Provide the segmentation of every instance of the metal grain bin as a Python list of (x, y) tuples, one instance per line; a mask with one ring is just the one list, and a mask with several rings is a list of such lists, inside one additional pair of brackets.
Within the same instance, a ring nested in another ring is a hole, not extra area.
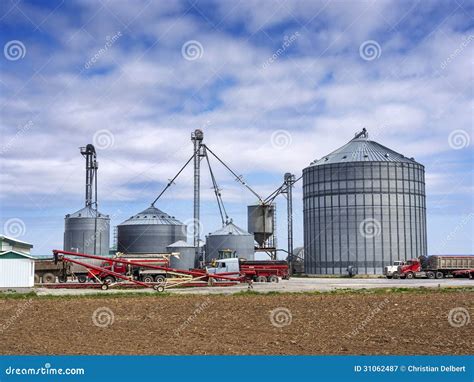
[(397, 260), (416, 258), (427, 254), (426, 231), (425, 178), (424, 166), (411, 159), (368, 139), (368, 135), (365, 129), (344, 146), (316, 161), (303, 170), (304, 233), (305, 269), (306, 274), (344, 274), (348, 266), (356, 267), (358, 274), (382, 274), (383, 268)]
[(230, 220), (224, 227), (217, 231), (206, 236), (206, 243), (205, 258), (207, 263), (214, 259), (218, 259), (228, 257), (233, 257), (244, 258), (250, 260), (254, 260), (254, 236), (237, 226)]
[(196, 252), (195, 247), (184, 241), (180, 240), (172, 244), (167, 247), (169, 253), (179, 253), (179, 257), (173, 256), (170, 257), (170, 264), (172, 268), (188, 270), (196, 267)]
[(185, 241), (187, 237), (187, 227), (178, 220), (155, 207), (150, 207), (135, 215), (117, 226), (117, 252), (137, 254), (144, 253), (150, 254), (157, 253), (166, 253), (169, 245), (179, 240)]
[(102, 255), (107, 256), (109, 252), (110, 220), (109, 216), (103, 214), (88, 206), (74, 213), (65, 216), (64, 249), (66, 251), (78, 252), (82, 253)]
[(254, 205), (248, 206), (248, 233), (254, 234), (255, 240), (261, 247), (263, 244), (269, 237), (273, 235), (274, 231), (273, 223), (274, 215), (274, 205), (264, 205), (260, 204), (258, 205)]

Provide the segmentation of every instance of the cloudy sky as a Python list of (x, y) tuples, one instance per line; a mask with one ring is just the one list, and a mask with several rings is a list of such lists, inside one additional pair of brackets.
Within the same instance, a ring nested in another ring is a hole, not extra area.
[[(473, 253), (473, 102), (474, 4), (467, 0), (445, 1), (292, 1), (193, 1), (106, 1), (42, 1), (6, 0), (0, 2), (1, 70), (0, 84), (1, 168), (1, 231), (33, 243), (35, 254), (46, 254), (62, 245), (64, 215), (82, 208), (84, 195), (84, 162), (78, 147), (94, 142), (98, 150), (100, 211), (111, 215), (113, 226), (147, 207), (192, 153), (191, 132), (198, 127), (204, 130), (206, 143), (264, 197), (279, 186), (286, 171), (299, 175), (306, 165), (348, 142), (364, 126), (374, 140), (426, 165), (429, 253)], [(255, 202), (255, 197), (243, 188), (216, 162), (212, 163), (230, 215), (239, 226), (246, 227), (246, 205)], [(156, 206), (184, 221), (192, 218), (192, 174), (187, 169)], [(207, 172), (203, 175), (203, 218), (204, 234), (216, 230), (221, 225)], [(295, 245), (302, 245), (301, 183), (295, 188)], [(278, 199), (279, 245), (286, 248), (284, 199)]]

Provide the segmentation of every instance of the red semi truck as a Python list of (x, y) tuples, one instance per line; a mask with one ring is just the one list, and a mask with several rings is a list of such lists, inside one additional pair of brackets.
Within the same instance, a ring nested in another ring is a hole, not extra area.
[(409, 260), (405, 264), (398, 267), (398, 271), (394, 278), (404, 278), (408, 279), (419, 278), (439, 279), (451, 276), (468, 276), (472, 278), (474, 274), (474, 255), (432, 255), (432, 256), (416, 259)]

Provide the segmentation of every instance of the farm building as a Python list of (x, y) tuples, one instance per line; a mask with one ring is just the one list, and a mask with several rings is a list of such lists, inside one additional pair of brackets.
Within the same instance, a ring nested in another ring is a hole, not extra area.
[(17, 288), (26, 287), (33, 287), (34, 283), (34, 257), (30, 255), (30, 251), (33, 246), (29, 244), (0, 234), (0, 288), (11, 287)]

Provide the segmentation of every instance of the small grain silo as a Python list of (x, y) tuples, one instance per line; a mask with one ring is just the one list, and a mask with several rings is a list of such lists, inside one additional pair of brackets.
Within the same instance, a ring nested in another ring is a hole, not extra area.
[(110, 221), (109, 216), (101, 213), (90, 206), (86, 206), (80, 210), (65, 216), (64, 250), (67, 251), (107, 256), (109, 253), (109, 243)]
[(207, 262), (217, 259), (232, 257), (244, 258), (250, 260), (254, 259), (255, 244), (253, 235), (247, 232), (230, 221), (225, 224), (222, 228), (206, 236), (205, 258)]
[(151, 205), (150, 207), (135, 215), (118, 225), (117, 230), (117, 251), (128, 254), (142, 254), (167, 253), (167, 247), (171, 244), (179, 240), (186, 241), (187, 237), (187, 228), (182, 222)]
[(369, 140), (367, 131), (364, 129), (347, 144), (318, 160), (303, 170), (304, 250), (304, 268), (306, 274), (344, 274), (349, 266), (363, 274), (381, 274), (385, 265), (391, 264), (396, 260), (404, 260), (427, 255), (426, 230), (425, 178), (423, 165), (376, 142)]
[(65, 219), (64, 244), (63, 247), (65, 251), (69, 251), (107, 256), (109, 252), (110, 220), (109, 216), (101, 213), (97, 209), (97, 175), (98, 165), (95, 148), (91, 143), (85, 147), (81, 147), (81, 154), (86, 158), (86, 172), (85, 207), (71, 214), (66, 214)]
[(170, 265), (172, 268), (188, 270), (196, 267), (197, 263), (195, 247), (182, 240), (180, 240), (171, 244), (167, 247), (168, 253), (173, 254), (177, 254), (175, 255), (170, 256)]

